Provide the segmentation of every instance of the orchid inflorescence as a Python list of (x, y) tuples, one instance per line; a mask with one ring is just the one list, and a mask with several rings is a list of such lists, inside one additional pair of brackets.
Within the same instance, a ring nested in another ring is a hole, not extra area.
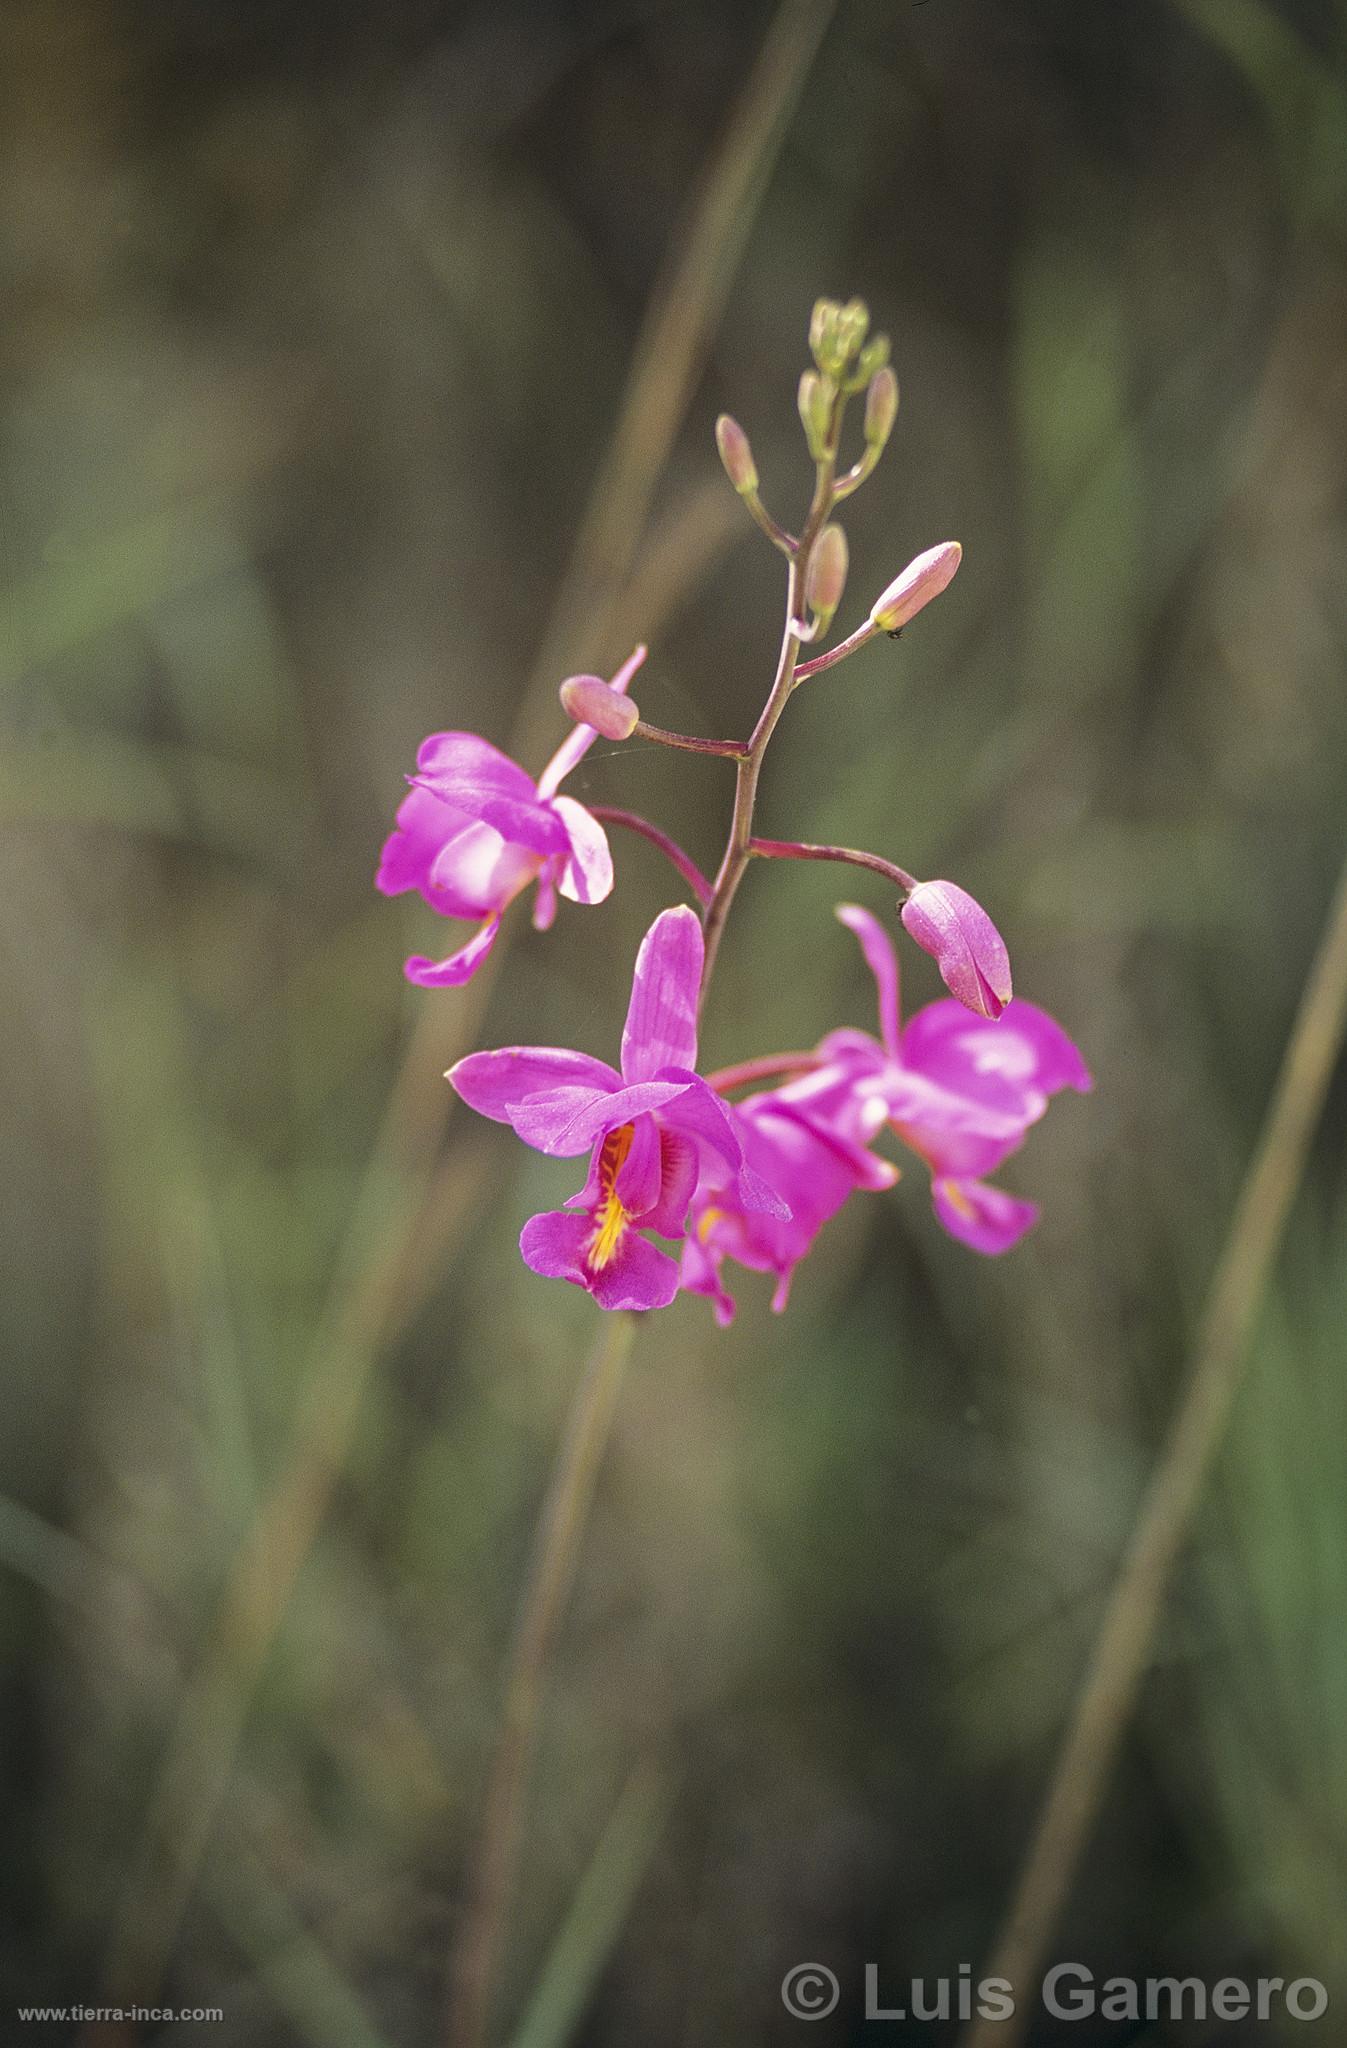
[[(802, 663), (801, 649), (824, 636), (845, 592), (848, 546), (832, 513), (872, 472), (892, 431), (899, 400), (885, 336), (870, 336), (866, 307), (823, 300), (815, 307), (798, 406), (816, 476), (812, 500), (798, 536), (766, 511), (747, 434), (727, 415), (716, 426), (722, 464), (749, 512), (788, 563), (786, 620), (776, 675), (752, 735), (745, 741), (700, 739), (647, 724), (629, 693), (647, 650), (639, 646), (610, 682), (587, 674), (561, 683), (561, 703), (575, 724), (537, 780), (477, 734), (441, 732), (425, 740), (377, 873), (384, 894), (416, 890), (438, 914), (477, 923), (472, 937), (442, 960), (408, 959), (406, 975), (425, 988), (464, 985), (488, 958), (508, 905), (533, 886), (535, 928), (552, 925), (559, 895), (582, 905), (603, 901), (615, 880), (605, 822), (639, 833), (663, 850), (697, 904), (662, 909), (647, 932), (636, 961), (618, 1068), (584, 1052), (526, 1045), (469, 1054), (446, 1077), (465, 1102), (549, 1157), (590, 1157), (585, 1183), (559, 1210), (532, 1217), (519, 1242), (528, 1267), (585, 1288), (603, 1310), (647, 1310), (668, 1305), (680, 1289), (708, 1296), (722, 1324), (735, 1313), (723, 1272), (727, 1261), (777, 1276), (773, 1308), (784, 1308), (794, 1268), (853, 1190), (889, 1188), (900, 1169), (872, 1148), (891, 1131), (929, 1168), (935, 1214), (948, 1233), (984, 1254), (1008, 1251), (1036, 1220), (1036, 1206), (988, 1183), (1060, 1089), (1092, 1086), (1080, 1052), (1049, 1014), (1012, 996), (1010, 961), (998, 930), (974, 898), (948, 880), (921, 881), (879, 854), (754, 836), (754, 805), (765, 748), (793, 691), (880, 634), (895, 637), (956, 574), (962, 551), (954, 541), (924, 551), (889, 585), (850, 636)], [(950, 994), (901, 1023), (898, 960), (888, 930), (866, 909), (843, 903), (836, 914), (857, 938), (878, 988), (879, 1036), (840, 1027), (811, 1051), (756, 1057), (705, 1078), (697, 1072), (697, 1026), (729, 910), (752, 859), (834, 860), (877, 873), (899, 888), (902, 926), (934, 960)], [(665, 831), (632, 812), (583, 805), (560, 788), (596, 738), (637, 739), (735, 760), (737, 785), (729, 840), (713, 882)], [(863, 450), (839, 473), (839, 442), (848, 400), (864, 392)]]

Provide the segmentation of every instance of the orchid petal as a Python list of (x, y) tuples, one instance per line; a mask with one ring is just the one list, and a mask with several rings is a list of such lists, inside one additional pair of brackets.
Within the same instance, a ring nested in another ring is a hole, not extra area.
[(407, 979), (417, 985), (425, 988), (462, 986), (475, 975), (491, 951), (500, 928), (500, 918), (494, 916), (487, 919), (478, 932), (462, 948), (437, 963), (421, 956), (414, 956), (405, 961), (404, 972)]
[(681, 1283), (687, 1291), (707, 1296), (711, 1299), (717, 1324), (724, 1329), (734, 1321), (736, 1305), (733, 1297), (724, 1286), (721, 1275), (722, 1256), (709, 1251), (695, 1231), (684, 1242), (681, 1266)]
[(865, 958), (878, 986), (881, 1041), (891, 1057), (898, 1057), (900, 1021), (900, 995), (899, 968), (895, 950), (887, 931), (877, 918), (861, 906), (847, 903), (837, 906), (836, 915), (858, 938)]
[(539, 873), (535, 895), (532, 922), (534, 929), (544, 933), (550, 929), (555, 919), (557, 907), (557, 893), (554, 876), (556, 862), (548, 862)]
[(632, 1128), (631, 1143), (614, 1179), (614, 1193), (629, 1217), (641, 1218), (656, 1205), (661, 1189), (661, 1141), (659, 1129), (653, 1117), (647, 1115), (636, 1120)]
[(696, 1144), (674, 1132), (665, 1130), (660, 1132), (661, 1146), (661, 1184), (657, 1203), (641, 1217), (641, 1228), (668, 1237), (680, 1237), (684, 1231), (688, 1208), (696, 1188), (698, 1177), (698, 1158)]
[(484, 823), (495, 828), (506, 842), (544, 855), (564, 855), (570, 852), (570, 840), (565, 826), (552, 807), (532, 801), (522, 801), (511, 796), (489, 796), (481, 803), (479, 814)]
[(647, 1080), (666, 1066), (693, 1070), (697, 1052), (697, 1006), (704, 954), (702, 929), (696, 914), (685, 904), (662, 912), (647, 932), (637, 958), (622, 1045), (621, 1066), (627, 1081)]
[(608, 1094), (620, 1086), (620, 1077), (606, 1064), (581, 1053), (558, 1048), (518, 1046), (474, 1053), (458, 1061), (445, 1076), (463, 1101), (480, 1114), (501, 1122), (513, 1122), (513, 1113), (531, 1097), (554, 1095), (562, 1089), (586, 1091), (589, 1098)]
[(565, 1279), (578, 1286), (589, 1287), (589, 1276), (583, 1255), (595, 1232), (592, 1217), (564, 1212), (545, 1212), (533, 1216), (524, 1227), (519, 1242), (522, 1257), (531, 1270), (544, 1277)]
[(674, 1258), (651, 1243), (634, 1228), (627, 1232), (609, 1264), (591, 1279), (590, 1290), (597, 1305), (607, 1311), (644, 1311), (668, 1306), (676, 1296), (679, 1286), (679, 1266)]
[(607, 1265), (597, 1272), (588, 1267), (587, 1254), (595, 1232), (592, 1218), (563, 1212), (545, 1212), (530, 1219), (520, 1236), (520, 1251), (528, 1267), (546, 1278), (561, 1278), (589, 1290), (598, 1306), (606, 1311), (655, 1309), (669, 1305), (678, 1291), (679, 1273), (677, 1262), (633, 1230), (626, 1233)]
[(932, 1180), (932, 1196), (936, 1215), (947, 1232), (970, 1247), (991, 1257), (1010, 1250), (1037, 1220), (1039, 1207), (976, 1179), (945, 1177)]
[(444, 845), (471, 823), (471, 813), (447, 805), (430, 791), (413, 785), (398, 808), (396, 828), (383, 845), (375, 886), (388, 897), (417, 889), (431, 906), (446, 915), (480, 914), (476, 909), (465, 912), (445, 901), (431, 888), (431, 868)]
[(559, 1137), (565, 1139), (553, 1148), (560, 1154), (572, 1155), (585, 1150), (607, 1132), (657, 1110), (664, 1111), (686, 1094), (691, 1076), (676, 1077), (615, 1088), (600, 1100), (596, 1097), (590, 1104), (580, 1106)]
[(489, 742), (474, 733), (452, 731), (432, 734), (423, 742), (417, 753), (418, 779), (426, 786), (442, 785), (460, 792), (500, 794), (524, 801), (536, 800), (535, 786), (525, 770)]
[(677, 1101), (664, 1111), (661, 1120), (668, 1128), (700, 1141), (718, 1155), (730, 1169), (742, 1208), (753, 1213), (789, 1219), (790, 1207), (774, 1188), (747, 1164), (735, 1114), (702, 1078), (688, 1072), (684, 1076), (685, 1086)]
[(478, 916), (503, 909), (539, 871), (540, 855), (507, 841), (493, 826), (479, 820), (465, 826), (442, 844), (431, 865), (428, 878), (429, 899), (447, 915)]
[(903, 1060), (954, 1085), (967, 1086), (993, 1076), (1020, 1090), (1032, 1088), (1047, 1098), (1068, 1087), (1083, 1093), (1090, 1091), (1093, 1080), (1078, 1048), (1049, 1013), (1021, 998), (1007, 1015), (994, 1024), (974, 1022), (956, 1003), (941, 1001), (928, 1006), (912, 1018), (902, 1037)]
[(602, 826), (583, 805), (566, 795), (558, 795), (551, 802), (566, 836), (566, 851), (560, 873), (559, 887), (563, 895), (582, 904), (602, 902), (612, 891), (614, 875), (610, 846)]

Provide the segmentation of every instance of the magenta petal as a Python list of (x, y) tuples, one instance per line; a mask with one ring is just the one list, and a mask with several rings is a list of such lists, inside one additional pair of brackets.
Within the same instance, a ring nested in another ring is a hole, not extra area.
[(430, 867), (427, 898), (446, 915), (479, 916), (504, 908), (538, 871), (540, 855), (505, 839), (495, 828), (481, 820), (474, 820), (447, 839), (440, 847)]
[(681, 1077), (616, 1088), (603, 1099), (579, 1110), (565, 1132), (565, 1152), (570, 1155), (585, 1150), (607, 1132), (656, 1110), (665, 1110), (687, 1092), (691, 1076)]
[(500, 928), (500, 918), (491, 916), (471, 940), (456, 952), (437, 963), (417, 955), (406, 960), (404, 972), (408, 980), (421, 987), (454, 987), (463, 985), (472, 978), (484, 962), (494, 944)]
[(597, 1305), (607, 1311), (656, 1309), (670, 1304), (678, 1291), (679, 1273), (677, 1262), (633, 1230), (626, 1233), (608, 1265), (596, 1274), (588, 1267), (586, 1255), (595, 1231), (592, 1216), (549, 1211), (530, 1218), (520, 1236), (520, 1252), (528, 1267), (544, 1277), (562, 1278), (591, 1292)]
[(937, 1217), (948, 1233), (972, 1248), (987, 1255), (997, 1256), (1011, 1249), (1038, 1219), (1038, 1205), (1018, 1199), (979, 1180), (944, 1177), (932, 1181), (932, 1198)]
[(885, 1050), (892, 1056), (897, 1057), (900, 1024), (899, 971), (896, 953), (888, 933), (876, 917), (860, 906), (852, 904), (837, 905), (836, 915), (859, 939), (864, 955), (878, 986), (881, 1037)]
[(916, 1014), (903, 1033), (901, 1059), (907, 1067), (956, 1092), (1007, 1111), (1018, 1110), (1027, 1122), (1035, 1120), (1051, 1096), (1067, 1086), (1086, 1093), (1093, 1083), (1078, 1049), (1049, 1014), (1021, 999), (999, 1022), (978, 1021), (953, 1001), (936, 1002)]
[(430, 878), (433, 863), (445, 844), (471, 822), (471, 814), (445, 804), (431, 792), (413, 785), (398, 808), (396, 828), (383, 845), (375, 886), (383, 893), (391, 896), (413, 889), (419, 890), (433, 907), (445, 915), (480, 914), (476, 907), (465, 912), (441, 900), (432, 890)]
[(632, 1229), (627, 1232), (609, 1264), (590, 1279), (590, 1289), (597, 1306), (608, 1311), (644, 1311), (668, 1306), (677, 1295), (679, 1284), (679, 1269), (677, 1261)]
[(622, 1041), (622, 1073), (629, 1082), (647, 1080), (664, 1067), (695, 1068), (697, 1047), (697, 1008), (704, 953), (702, 929), (696, 914), (685, 904), (662, 912), (645, 935), (636, 961), (630, 1003)]
[(1008, 954), (999, 932), (977, 902), (958, 886), (946, 881), (921, 882), (908, 897), (901, 911), (902, 922), (916, 943), (936, 959), (941, 976), (952, 995), (972, 1011), (994, 1020), (1010, 1002), (1013, 994)]
[(641, 1218), (642, 1228), (667, 1237), (680, 1237), (684, 1231), (688, 1208), (696, 1188), (698, 1177), (698, 1156), (695, 1144), (676, 1133), (665, 1130), (660, 1132), (661, 1150), (661, 1183), (657, 1203)]
[(479, 813), (483, 822), (498, 831), (506, 842), (545, 855), (564, 855), (569, 853), (570, 843), (565, 826), (551, 806), (500, 795), (487, 795), (481, 803)]
[(681, 1282), (686, 1291), (709, 1297), (712, 1301), (717, 1324), (724, 1329), (734, 1321), (736, 1303), (725, 1287), (721, 1275), (722, 1258), (709, 1252), (695, 1232), (684, 1243), (681, 1265)]
[(631, 1144), (614, 1180), (614, 1192), (629, 1216), (644, 1220), (647, 1212), (653, 1209), (659, 1198), (662, 1175), (661, 1143), (660, 1132), (652, 1116), (639, 1117), (633, 1124)]
[(741, 1206), (750, 1212), (787, 1219), (791, 1213), (788, 1205), (775, 1190), (745, 1163), (737, 1120), (728, 1105), (699, 1077), (687, 1074), (685, 1090), (661, 1115), (665, 1126), (701, 1142), (715, 1152), (731, 1168)]
[(604, 1063), (581, 1053), (550, 1047), (510, 1047), (467, 1055), (450, 1069), (446, 1078), (464, 1101), (477, 1112), (498, 1121), (510, 1122), (512, 1111), (531, 1097), (568, 1089), (586, 1089), (591, 1096), (609, 1093), (620, 1085), (619, 1076)]
[(532, 922), (536, 931), (544, 932), (550, 929), (555, 919), (557, 906), (557, 892), (555, 882), (555, 861), (547, 863), (539, 873), (535, 895)]
[(589, 1277), (583, 1255), (595, 1229), (591, 1217), (561, 1212), (544, 1212), (532, 1217), (524, 1227), (519, 1242), (522, 1257), (530, 1269), (544, 1277), (562, 1278), (582, 1287), (589, 1287)]
[(559, 886), (562, 894), (582, 904), (602, 902), (612, 891), (614, 876), (610, 847), (602, 826), (583, 805), (564, 795), (553, 798), (553, 805), (566, 834), (567, 848), (560, 874)]
[(494, 793), (527, 801), (536, 799), (535, 785), (524, 769), (479, 735), (463, 732), (446, 732), (429, 735), (417, 753), (417, 775), (426, 783), (454, 787), (460, 797), (464, 791), (474, 791), (479, 795)]

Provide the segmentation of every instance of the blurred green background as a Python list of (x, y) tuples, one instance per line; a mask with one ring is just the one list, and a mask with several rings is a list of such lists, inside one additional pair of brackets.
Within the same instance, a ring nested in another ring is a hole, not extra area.
[[(766, 771), (759, 830), (862, 844), (975, 889), (1010, 939), (1018, 988), (1058, 1014), (1092, 1061), (1096, 1095), (1061, 1102), (1000, 1179), (1044, 1204), (1042, 1226), (1005, 1262), (979, 1261), (937, 1230), (918, 1171), (829, 1225), (780, 1321), (747, 1275), (730, 1334), (690, 1297), (642, 1328), (552, 1680), (499, 2020), (519, 2046), (797, 2042), (777, 1989), (790, 1964), (819, 1957), (848, 1987), (817, 2042), (949, 2038), (952, 2030), (863, 2023), (861, 1961), (892, 1987), (984, 1959), (1176, 1387), (1329, 898), (1347, 816), (1347, 12), (1334, 0), (796, 0), (767, 4), (394, 0), (11, 0), (0, 13), (4, 395), (0, 620), (4, 1429), (0, 1449), (5, 2004), (96, 2001), (125, 1982), (226, 2011), (213, 2042), (397, 2048), (441, 2039), (441, 1998), (529, 1535), (594, 1311), (518, 1263), (518, 1227), (575, 1179), (452, 1105), (439, 1073), (468, 1045), (540, 1038), (612, 1054), (636, 943), (670, 886), (650, 849), (622, 841), (619, 889), (461, 995), (409, 990), (400, 961), (444, 936), (421, 904), (375, 897), (372, 868), (421, 736), (463, 724), (540, 764), (561, 732), (555, 682), (651, 641), (640, 706), (659, 723), (737, 734), (765, 695), (780, 625), (780, 566), (722, 480), (711, 427), (726, 406), (748, 427), (772, 508), (798, 519), (809, 485), (793, 400), (812, 299), (860, 292), (891, 337), (904, 400), (887, 460), (851, 507), (849, 623), (918, 548), (958, 535), (963, 573), (898, 647), (880, 641), (793, 704)], [(1334, 1089), (1242, 1395), (1102, 1821), (1052, 1948), (1103, 1974), (1314, 1974), (1347, 1999), (1347, 1089)], [(710, 1065), (872, 1021), (872, 988), (830, 904), (882, 888), (764, 864), (740, 894), (707, 1026)], [(573, 791), (650, 812), (713, 863), (731, 793), (722, 763), (599, 746)], [(1202, 2028), (1040, 2023), (1033, 2040), (1199, 2042)], [(904, 949), (910, 1003), (935, 993), (934, 969)]]

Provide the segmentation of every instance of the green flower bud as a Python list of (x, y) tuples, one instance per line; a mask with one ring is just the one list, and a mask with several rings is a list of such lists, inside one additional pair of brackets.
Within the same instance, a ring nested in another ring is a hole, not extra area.
[(811, 351), (820, 370), (826, 371), (835, 359), (837, 323), (842, 310), (838, 302), (824, 297), (816, 301), (811, 318), (809, 339)]
[(798, 394), (799, 413), (811, 455), (817, 461), (821, 460), (825, 452), (833, 392), (834, 388), (827, 379), (812, 371), (805, 371), (801, 376)]

